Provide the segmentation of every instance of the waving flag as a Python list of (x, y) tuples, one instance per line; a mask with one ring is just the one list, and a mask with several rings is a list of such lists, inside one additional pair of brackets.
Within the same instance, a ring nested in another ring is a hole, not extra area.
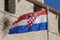
[(10, 34), (23, 33), (34, 31), (47, 30), (47, 10), (43, 9), (43, 10), (37, 12), (33, 12), (25, 14), (21, 16), (17, 19), (18, 20), (14, 22), (12, 28), (10, 28), (9, 33)]

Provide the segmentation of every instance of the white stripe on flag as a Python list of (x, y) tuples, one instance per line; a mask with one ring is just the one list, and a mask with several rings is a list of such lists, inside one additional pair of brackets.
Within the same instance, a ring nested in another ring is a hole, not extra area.
[[(47, 18), (46, 20), (47, 16), (46, 18), (47, 15), (42, 15), (38, 17), (37, 17), (34, 22), (34, 24), (42, 23), (43, 22), (47, 22)], [(27, 19), (25, 19), (21, 21), (14, 25), (16, 26), (27, 25), (28, 23), (27, 24)]]

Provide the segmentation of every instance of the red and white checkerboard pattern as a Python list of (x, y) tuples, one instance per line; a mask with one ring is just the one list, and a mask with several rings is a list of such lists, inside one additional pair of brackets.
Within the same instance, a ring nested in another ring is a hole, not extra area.
[(36, 18), (37, 17), (30, 17), (28, 20), (28, 26), (32, 26), (34, 21)]

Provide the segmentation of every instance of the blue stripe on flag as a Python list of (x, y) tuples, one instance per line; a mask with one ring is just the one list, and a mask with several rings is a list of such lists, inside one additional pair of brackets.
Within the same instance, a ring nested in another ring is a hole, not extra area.
[(9, 30), (9, 34), (13, 34), (20, 33), (24, 33), (32, 31), (36, 31), (43, 30), (47, 30), (48, 29), (47, 24), (47, 22), (43, 22), (45, 23), (34, 24), (31, 26), (26, 25), (24, 26), (17, 26)]

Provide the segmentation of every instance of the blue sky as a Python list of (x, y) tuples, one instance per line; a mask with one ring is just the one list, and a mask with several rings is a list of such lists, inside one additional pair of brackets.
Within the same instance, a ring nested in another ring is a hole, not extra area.
[(51, 7), (52, 7), (60, 11), (60, 0), (44, 0), (44, 3)]

